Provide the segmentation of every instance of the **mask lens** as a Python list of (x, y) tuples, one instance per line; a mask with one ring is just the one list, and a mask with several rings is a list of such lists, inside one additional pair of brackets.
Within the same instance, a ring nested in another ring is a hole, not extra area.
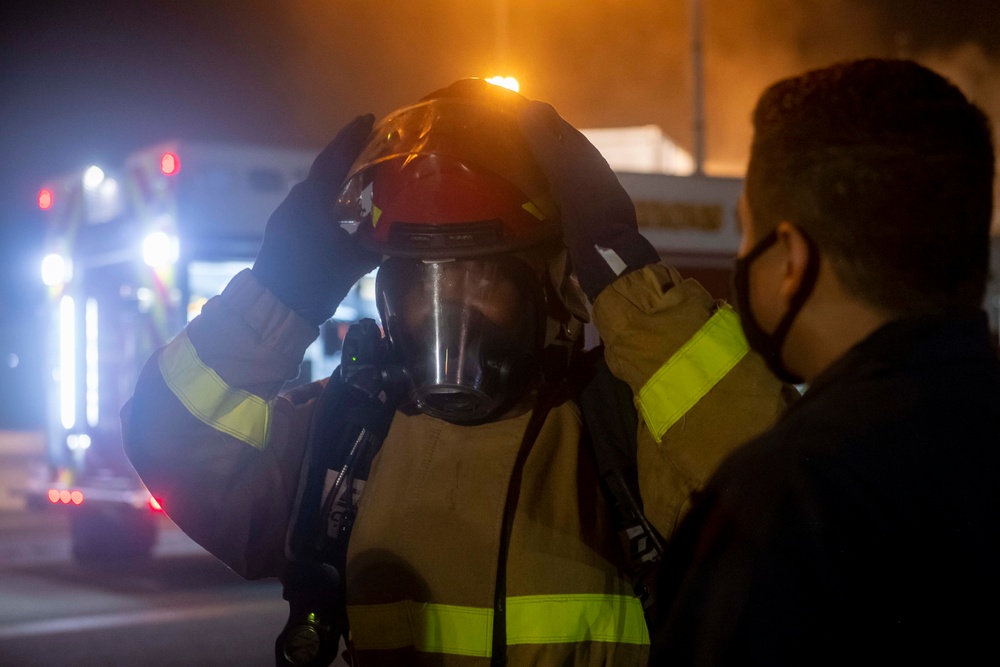
[(391, 258), (380, 268), (377, 281), (378, 304), (390, 343), (410, 372), (414, 385), (411, 396), (420, 410), (450, 421), (465, 422), (485, 419), (507, 400), (513, 389), (512, 369), (539, 349), (541, 324), (537, 316), (540, 288), (528, 269), (515, 262), (476, 260), (437, 262)]

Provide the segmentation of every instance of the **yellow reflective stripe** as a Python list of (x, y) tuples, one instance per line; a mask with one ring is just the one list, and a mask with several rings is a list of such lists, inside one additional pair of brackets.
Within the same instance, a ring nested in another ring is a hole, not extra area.
[(663, 434), (716, 385), (749, 351), (738, 317), (732, 307), (727, 304), (720, 308), (649, 380), (640, 390), (637, 403), (646, 424), (656, 441), (660, 442)]
[(628, 596), (590, 594), (586, 595), (548, 595), (513, 597), (507, 600), (507, 644), (528, 644), (565, 643), (589, 641), (634, 644), (649, 644), (649, 638), (641, 604), (638, 599)]
[(204, 423), (215, 429), (228, 434), (258, 449), (265, 448), (271, 420), (271, 407), (264, 399), (251, 393), (228, 386), (216, 372), (204, 364), (199, 357), (185, 330), (166, 346), (160, 356), (159, 363), (160, 372), (168, 386), (190, 413)]
[(533, 216), (537, 219), (541, 221), (545, 221), (545, 215), (538, 207), (535, 203), (530, 200), (522, 204), (522, 208)]
[(414, 646), (418, 651), (487, 657), (491, 654), (493, 614), (492, 609), (439, 604), (421, 604), (411, 601), (402, 601), (381, 605), (354, 605), (347, 607), (352, 641), (358, 650), (377, 650), (396, 649)]
[[(350, 605), (348, 611), (352, 641), (358, 650), (387, 650), (411, 647), (424, 652), (486, 657), (491, 656), (493, 609), (439, 604), (418, 604), (411, 600), (381, 605)], [(546, 595), (511, 597), (507, 599), (507, 644), (547, 644), (591, 641), (648, 644), (649, 640), (641, 605), (633, 596), (593, 595)]]

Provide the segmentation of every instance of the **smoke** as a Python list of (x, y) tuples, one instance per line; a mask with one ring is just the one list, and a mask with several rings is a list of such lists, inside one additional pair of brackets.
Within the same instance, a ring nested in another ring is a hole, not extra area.
[[(550, 102), (574, 125), (589, 128), (655, 124), (685, 149), (694, 147), (691, 0), (464, 0), (383, 1), (353, 0), (289, 0), (273, 3), (266, 19), (280, 44), (268, 48), (274, 67), (269, 79), (282, 79), (284, 123), (294, 123), (303, 137), (319, 146), (355, 114), (371, 111), (380, 115), (464, 76), (512, 75), (520, 79), (523, 94)], [(849, 0), (701, 0), (706, 172), (718, 175), (741, 175), (745, 169), (751, 137), (750, 113), (761, 92), (774, 81), (841, 60), (864, 57), (910, 56), (951, 78), (1000, 125), (1000, 65), (994, 55), (998, 45), (985, 43), (994, 32), (976, 28), (1000, 17), (1000, 7), (988, 2), (965, 2), (959, 9), (946, 3)]]
[(722, 175), (740, 175), (745, 171), (752, 131), (750, 117), (757, 99), (765, 88), (777, 80), (844, 59), (886, 55), (876, 15), (865, 5), (847, 0), (759, 0), (751, 2), (738, 2), (730, 0), (710, 0), (705, 3), (705, 48), (707, 172)]

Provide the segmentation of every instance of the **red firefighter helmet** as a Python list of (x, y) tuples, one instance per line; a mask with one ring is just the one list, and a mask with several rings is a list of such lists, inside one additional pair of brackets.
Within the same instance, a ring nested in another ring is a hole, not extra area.
[(362, 245), (382, 255), (426, 259), (453, 259), (513, 251), (561, 237), (558, 215), (549, 193), (549, 185), (535, 161), (518, 125), (518, 111), (528, 102), (522, 95), (478, 79), (464, 79), (429, 95), (417, 103), (392, 112), (375, 125), (371, 139), (352, 166), (334, 211), (342, 227), (357, 235)]

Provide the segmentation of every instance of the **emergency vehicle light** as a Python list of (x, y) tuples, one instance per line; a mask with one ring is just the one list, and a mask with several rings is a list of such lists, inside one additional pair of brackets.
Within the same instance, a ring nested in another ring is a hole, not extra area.
[(61, 298), (59, 308), (59, 333), (60, 363), (58, 375), (60, 394), (60, 413), (62, 426), (66, 429), (70, 429), (74, 426), (76, 419), (76, 381), (75, 368), (76, 364), (75, 349), (75, 307), (74, 300), (67, 295)]
[(42, 188), (38, 193), (37, 199), (39, 208), (43, 210), (47, 210), (51, 208), (53, 204), (53, 194), (48, 188)]
[(179, 256), (179, 248), (178, 239), (163, 232), (159, 231), (148, 234), (144, 240), (142, 246), (142, 254), (144, 262), (151, 267), (161, 267), (175, 263)]
[(176, 174), (180, 168), (180, 162), (178, 156), (173, 153), (167, 152), (162, 155), (160, 161), (160, 167), (163, 174), (169, 176)]
[(519, 92), (519, 83), (516, 78), (512, 77), (495, 76), (485, 79), (486, 82), (495, 85), (511, 90), (515, 92)]
[[(99, 394), (98, 321), (98, 306), (95, 298), (87, 298), (85, 304), (85, 345), (84, 350), (85, 372), (85, 412), (88, 425), (92, 427), (97, 425), (99, 418)], [(89, 436), (81, 435), (81, 438), (87, 437), (89, 447)]]
[(85, 434), (71, 434), (67, 436), (67, 446), (71, 451), (86, 450), (91, 446), (91, 439), (89, 435), (84, 433)]
[(105, 172), (99, 167), (94, 165), (87, 168), (83, 176), (83, 184), (85, 189), (90, 190), (95, 190), (103, 183), (105, 176)]
[(76, 490), (71, 491), (66, 489), (49, 489), (47, 495), (48, 499), (53, 504), (57, 504), (61, 503), (66, 505), (70, 504), (79, 505), (85, 500), (82, 491)]
[(70, 281), (72, 266), (69, 259), (58, 254), (49, 254), (43, 258), (41, 265), (41, 275), (43, 283), (47, 286), (54, 286), (64, 284)]

